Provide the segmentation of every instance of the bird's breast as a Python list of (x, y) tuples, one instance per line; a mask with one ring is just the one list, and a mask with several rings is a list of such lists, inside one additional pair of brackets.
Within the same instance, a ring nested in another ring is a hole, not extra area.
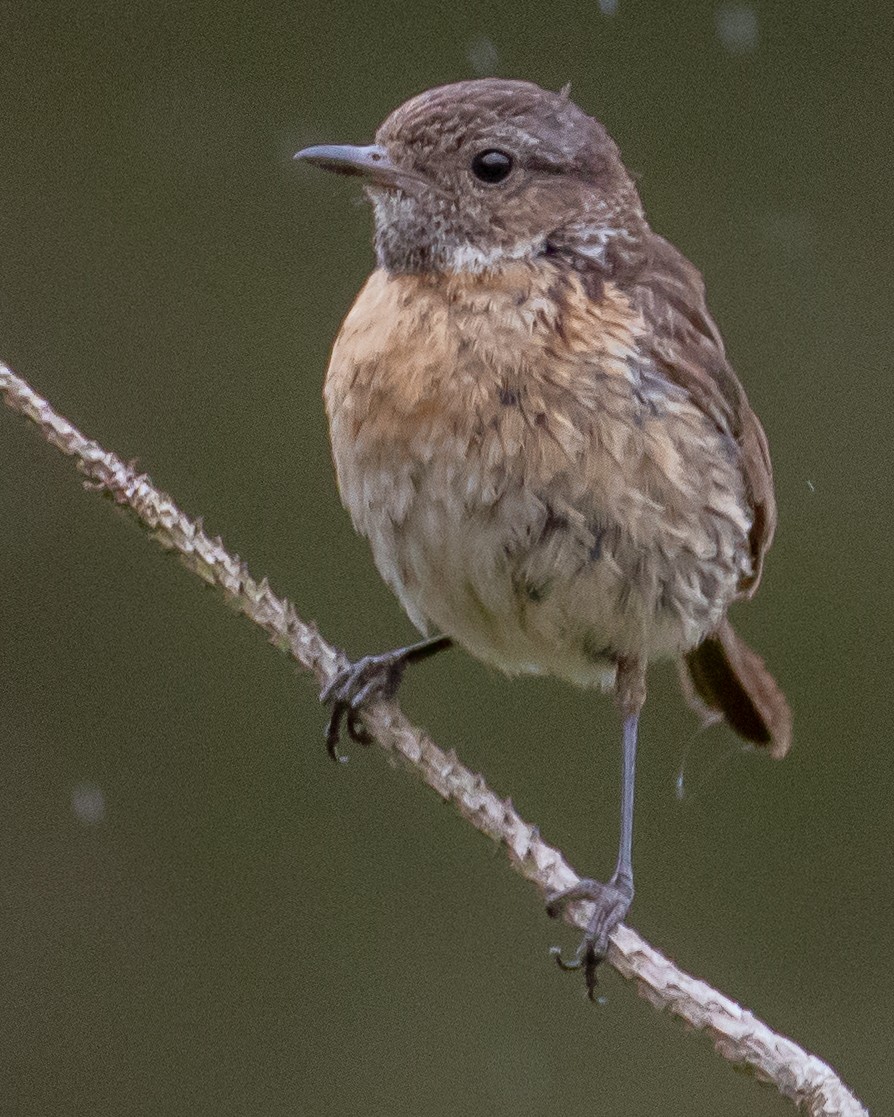
[(418, 627), (448, 632), (480, 657), (510, 671), (546, 671), (584, 683), (609, 682), (617, 656), (678, 652), (696, 643), (720, 618), (747, 563), (748, 513), (735, 444), (641, 358), (637, 340), (643, 324), (622, 293), (607, 285), (597, 298), (588, 293), (577, 275), (551, 265), (522, 264), (490, 276), (393, 276), (379, 270), (369, 278), (342, 327), (328, 368), (325, 395), (340, 493), (358, 531), (369, 538), (378, 568)]

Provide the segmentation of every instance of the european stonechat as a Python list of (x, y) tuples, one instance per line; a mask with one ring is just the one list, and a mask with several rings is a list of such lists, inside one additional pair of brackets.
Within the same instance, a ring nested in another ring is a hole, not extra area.
[(520, 81), (485, 79), (438, 87), (408, 101), (386, 119), (370, 146), (315, 146), (295, 157), (336, 173), (361, 176), (374, 211), (377, 264), (341, 327), (326, 375), (325, 398), (339, 489), (357, 530), (369, 539), (377, 567), (418, 629), (429, 638), (420, 644), (360, 660), (341, 674), (323, 697), (333, 705), (327, 740), (334, 756), (342, 724), (363, 741), (362, 707), (394, 693), (406, 666), (454, 643), (507, 673), (551, 674), (582, 686), (613, 689), (623, 724), (621, 831), (616, 869), (607, 884), (587, 879), (549, 901), (551, 915), (575, 900), (593, 901), (594, 913), (572, 968), (583, 967), (592, 996), (596, 966), (633, 899), (632, 840), (635, 753), (647, 664), (660, 656), (678, 659), (687, 697), (704, 715), (723, 718), (742, 736), (781, 757), (790, 746), (792, 714), (761, 659), (735, 633), (725, 616), (731, 603), (754, 595), (775, 529), (776, 509), (767, 439), (727, 358), (696, 267), (648, 225), (636, 187), (607, 131), (562, 93)]

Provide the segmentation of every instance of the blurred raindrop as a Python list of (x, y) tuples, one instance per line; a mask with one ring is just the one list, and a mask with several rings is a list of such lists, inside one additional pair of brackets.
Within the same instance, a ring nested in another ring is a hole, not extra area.
[(71, 797), (71, 807), (76, 818), (85, 825), (94, 825), (104, 821), (106, 810), (105, 797), (103, 792), (98, 786), (88, 783), (76, 784), (72, 790)]
[(495, 74), (499, 64), (499, 55), (496, 47), (491, 39), (483, 36), (470, 41), (466, 50), (466, 59), (475, 75), (480, 77), (491, 76)]
[(716, 33), (722, 44), (732, 53), (742, 54), (754, 51), (758, 44), (758, 19), (756, 9), (750, 4), (729, 3), (721, 5), (716, 11), (715, 18)]
[(616, 15), (618, 4), (618, 0), (599, 0), (598, 6), (601, 14), (608, 16)]

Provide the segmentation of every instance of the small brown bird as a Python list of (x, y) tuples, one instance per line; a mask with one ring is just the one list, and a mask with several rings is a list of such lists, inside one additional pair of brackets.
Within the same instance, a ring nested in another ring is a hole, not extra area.
[(583, 966), (592, 995), (597, 964), (634, 895), (631, 859), (635, 752), (647, 663), (659, 657), (677, 657), (688, 699), (706, 716), (723, 717), (742, 736), (781, 757), (789, 747), (792, 715), (763, 662), (734, 632), (725, 616), (733, 601), (754, 595), (777, 520), (766, 435), (729, 363), (697, 269), (648, 225), (636, 188), (605, 128), (568, 98), (526, 82), (484, 79), (436, 88), (411, 99), (386, 119), (371, 146), (317, 146), (295, 157), (338, 173), (362, 176), (374, 211), (377, 267), (362, 289), (335, 342), (324, 394), (340, 491), (357, 530), (369, 539), (378, 569), (420, 631), (443, 634), (413, 647), (363, 659), (341, 674), (323, 697), (333, 704), (327, 739), (334, 756), (342, 723), (360, 741), (363, 705), (395, 693), (405, 666), (454, 643), (507, 673), (551, 674), (583, 686), (613, 689), (623, 722), (621, 833), (616, 869), (607, 884), (589, 879), (550, 900), (551, 915), (572, 901), (592, 900), (595, 910), (572, 968)]

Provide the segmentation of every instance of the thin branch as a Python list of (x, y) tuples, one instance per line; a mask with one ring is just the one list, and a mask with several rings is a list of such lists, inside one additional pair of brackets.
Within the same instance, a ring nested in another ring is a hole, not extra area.
[[(274, 645), (286, 652), (323, 687), (347, 661), (312, 625), (300, 620), (292, 603), (273, 594), (266, 580), (255, 580), (239, 557), (228, 555), (220, 540), (208, 537), (199, 521), (191, 520), (143, 474), (87, 438), (4, 365), (0, 363), (0, 389), (8, 406), (33, 422), (48, 442), (76, 461), (90, 488), (105, 494), (133, 512), (139, 522), (164, 549), (177, 551), (188, 568), (221, 591), (228, 601), (267, 633)], [(825, 1063), (777, 1033), (731, 999), (680, 970), (625, 925), (614, 930), (607, 961), (624, 977), (635, 981), (640, 994), (658, 1009), (664, 1009), (711, 1039), (719, 1054), (772, 1086), (812, 1117), (855, 1117), (869, 1113)], [(385, 751), (398, 756), (443, 799), (452, 802), (465, 819), (505, 848), (512, 866), (545, 894), (575, 885), (578, 878), (557, 850), (543, 841), (537, 828), (523, 821), (509, 800), (502, 800), (487, 787), (482, 777), (463, 766), (453, 752), (444, 752), (422, 731), (412, 726), (392, 701), (372, 708), (363, 720), (376, 741)], [(584, 902), (569, 909), (567, 919), (583, 931), (588, 907)]]

